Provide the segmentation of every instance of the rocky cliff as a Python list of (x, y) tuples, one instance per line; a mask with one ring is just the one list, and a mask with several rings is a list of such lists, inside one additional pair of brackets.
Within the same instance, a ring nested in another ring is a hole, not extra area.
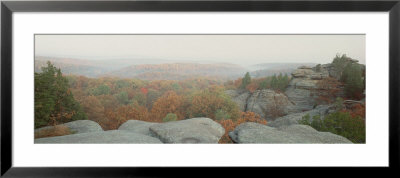
[(226, 93), (232, 97), (233, 101), (237, 103), (239, 107), (242, 111), (249, 111), (257, 113), (263, 118), (269, 120), (276, 117), (276, 115), (285, 115), (289, 113), (289, 109), (294, 106), (293, 104), (284, 93), (268, 89), (258, 90), (252, 93), (248, 91), (242, 90), (227, 90)]
[(317, 83), (321, 80), (325, 78), (329, 77), (329, 71), (325, 69), (322, 69), (318, 72), (314, 70), (310, 67), (302, 66), (292, 73), (292, 79), (289, 84), (285, 92), (289, 99), (294, 105), (289, 109), (289, 113), (294, 113), (301, 112), (313, 109), (317, 105), (316, 100), (317, 96), (314, 93), (315, 89), (317, 89)]
[(226, 92), (238, 105), (242, 111), (251, 111), (259, 114), (261, 117), (270, 121), (274, 117), (270, 110), (278, 109), (282, 113), (279, 115), (284, 115), (301, 112), (313, 109), (316, 105), (316, 99), (317, 97), (314, 93), (318, 82), (323, 79), (329, 77), (329, 71), (324, 68), (317, 72), (311, 67), (301, 66), (292, 73), (292, 79), (284, 93), (268, 89), (258, 90), (252, 93), (245, 90), (227, 90)]
[[(292, 72), (292, 78), (286, 89), (283, 93), (267, 89), (263, 90), (257, 90), (252, 93), (245, 90), (227, 90), (226, 92), (238, 105), (242, 111), (251, 111), (259, 114), (261, 117), (270, 121), (274, 117), (271, 113), (271, 108), (277, 108), (283, 113), (280, 115), (284, 115), (308, 111), (313, 109), (317, 106), (318, 90), (318, 82), (329, 77), (338, 78), (338, 73), (331, 64), (324, 64), (317, 67), (302, 66)], [(343, 96), (343, 89), (339, 87), (338, 96)]]

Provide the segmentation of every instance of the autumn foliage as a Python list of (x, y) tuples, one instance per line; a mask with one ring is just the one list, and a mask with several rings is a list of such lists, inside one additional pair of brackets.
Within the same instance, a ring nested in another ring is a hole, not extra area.
[(317, 98), (317, 102), (320, 104), (330, 104), (335, 100), (338, 95), (340, 91), (340, 88), (342, 84), (336, 79), (331, 77), (327, 77), (317, 82), (316, 86), (317, 86), (316, 92)]
[(245, 122), (253, 122), (265, 125), (267, 124), (267, 121), (259, 117), (261, 116), (253, 112), (248, 111), (246, 112), (242, 112), (240, 118), (236, 120), (229, 119), (218, 121), (217, 122), (221, 124), (224, 128), (225, 129), (225, 133), (220, 140), (219, 143), (232, 143), (232, 141), (228, 134), (236, 128), (236, 126), (237, 126)]
[(72, 134), (72, 133), (68, 127), (66, 126), (60, 125), (56, 125), (53, 127), (51, 127), (47, 129), (43, 129), (39, 131), (36, 131), (34, 135), (35, 139), (39, 138), (48, 137), (60, 136)]
[[(232, 80), (218, 78), (211, 75), (197, 76), (174, 75), (178, 80), (143, 80), (136, 78), (122, 78), (108, 77), (90, 78), (82, 76), (62, 75), (61, 70), (55, 67), (49, 62), (47, 67), (43, 68), (41, 73), (35, 73), (35, 128), (78, 120), (87, 119), (97, 122), (105, 130), (118, 129), (120, 125), (129, 120), (137, 120), (160, 123), (197, 117), (205, 117), (210, 118), (221, 124), (225, 129), (225, 133), (219, 143), (233, 143), (228, 134), (237, 126), (245, 122), (254, 122), (266, 125), (267, 121), (261, 118), (259, 114), (252, 112), (242, 112), (230, 96), (225, 93), (228, 89), (246, 90), (252, 93), (257, 90), (268, 89), (275, 90), (277, 94), (284, 92), (292, 78), (286, 74), (282, 74), (258, 78), (251, 78), (249, 71), (242, 77)], [(339, 71), (341, 78), (325, 78), (319, 81), (315, 90), (318, 97), (318, 104), (331, 104), (344, 87), (345, 94), (357, 99), (364, 97), (363, 92), (365, 88), (365, 71), (355, 65)], [(266, 107), (269, 118), (276, 118), (285, 115), (284, 108), (285, 104), (281, 97), (274, 97), (274, 101)], [(365, 104), (355, 104), (350, 107), (345, 108), (341, 111), (349, 114), (353, 117), (365, 119)], [(66, 127), (57, 126), (52, 130), (42, 131), (35, 134), (35, 138), (71, 134)], [(143, 73), (143, 78), (168, 78), (173, 77), (164, 72), (154, 72), (150, 74)], [(171, 71), (182, 71), (178, 65), (164, 65), (156, 67)], [(131, 70), (145, 71), (152, 67), (151, 65), (142, 65)], [(336, 68), (345, 66), (337, 59), (335, 64)], [(191, 69), (185, 69), (184, 72), (191, 72)], [(216, 73), (221, 71), (207, 70)], [(199, 68), (195, 66), (192, 70)]]
[(155, 122), (162, 122), (162, 119), (169, 113), (173, 113), (177, 115), (179, 120), (184, 118), (183, 107), (183, 97), (178, 95), (173, 91), (168, 91), (161, 97), (155, 102), (151, 110), (151, 114)]

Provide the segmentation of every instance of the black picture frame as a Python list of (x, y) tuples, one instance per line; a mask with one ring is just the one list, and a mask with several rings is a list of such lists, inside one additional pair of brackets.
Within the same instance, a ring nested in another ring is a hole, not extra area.
[[(386, 170), (394, 170), (399, 167), (399, 133), (400, 129), (398, 120), (400, 117), (399, 109), (400, 93), (399, 83), (400, 79), (400, 5), (400, 0), (379, 1), (375, 0), (367, 1), (286, 1), (281, 1), (2, 1), (1, 4), (1, 175), (7, 176), (28, 177), (113, 177), (144, 176), (164, 176), (170, 173), (177, 174), (182, 171), (175, 168), (131, 168), (127, 167), (109, 168), (77, 168), (21, 168), (12, 166), (12, 61), (12, 26), (13, 12), (122, 12), (131, 11), (176, 12), (194, 11), (209, 12), (224, 11), (228, 12), (249, 11), (255, 12), (270, 11), (323, 12), (327, 11), (336, 12), (389, 12), (389, 109), (389, 168), (379, 168)], [(186, 168), (185, 172), (196, 175), (203, 174), (207, 174), (208, 171), (204, 171), (193, 168)], [(241, 171), (240, 170), (229, 170), (234, 172)]]

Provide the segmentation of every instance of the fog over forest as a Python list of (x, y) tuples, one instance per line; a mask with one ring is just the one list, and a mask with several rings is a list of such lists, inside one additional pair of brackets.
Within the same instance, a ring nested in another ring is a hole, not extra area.
[(225, 144), (248, 143), (346, 143), (366, 143), (366, 94), (365, 35), (35, 35), (35, 117), (35, 143), (147, 143), (151, 144), (188, 143), (218, 143)]
[(67, 58), (75, 58), (89, 60), (113, 60), (118, 59), (137, 60), (141, 60), (145, 59), (149, 64), (158, 63), (185, 62), (210, 63), (228, 63), (239, 64), (245, 66), (263, 63), (329, 63), (337, 53), (346, 54), (354, 59), (358, 59), (360, 64), (365, 64), (365, 35), (35, 35), (35, 55)]

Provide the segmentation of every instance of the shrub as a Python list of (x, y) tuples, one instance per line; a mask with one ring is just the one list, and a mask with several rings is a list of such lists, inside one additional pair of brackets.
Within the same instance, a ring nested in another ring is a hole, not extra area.
[(167, 116), (163, 118), (163, 122), (176, 121), (177, 119), (177, 115), (173, 113), (169, 113), (166, 115)]
[(194, 94), (192, 97), (187, 99), (189, 107), (186, 110), (187, 114), (186, 118), (199, 117), (207, 117), (212, 119), (216, 119), (216, 115), (218, 112), (218, 110), (222, 110), (228, 114), (230, 118), (234, 120), (240, 117), (240, 110), (236, 103), (232, 101), (231, 97), (222, 91), (209, 90), (207, 89)]
[(35, 132), (35, 136), (34, 134), (35, 139), (40, 138), (49, 137), (60, 136), (72, 134), (74, 133), (66, 126), (60, 125), (56, 125), (56, 126), (46, 129), (45, 129)]
[(225, 111), (221, 109), (218, 109), (215, 115), (215, 119), (218, 120), (230, 119), (230, 117), (229, 113), (228, 113)]
[(341, 97), (337, 97), (335, 103), (334, 104), (336, 111), (342, 111), (340, 110), (344, 109), (343, 100)]
[(358, 116), (353, 117), (349, 112), (342, 112), (338, 111), (330, 114), (326, 116), (323, 119), (318, 115), (313, 116), (312, 120), (310, 120), (310, 116), (308, 114), (304, 116), (299, 122), (301, 124), (308, 125), (319, 131), (330, 132), (345, 137), (351, 141), (355, 143), (365, 143), (366, 131), (365, 120)]
[(310, 125), (311, 124), (310, 117), (310, 116), (307, 112), (307, 114), (303, 116), (301, 120), (298, 121), (299, 124), (306, 125)]

